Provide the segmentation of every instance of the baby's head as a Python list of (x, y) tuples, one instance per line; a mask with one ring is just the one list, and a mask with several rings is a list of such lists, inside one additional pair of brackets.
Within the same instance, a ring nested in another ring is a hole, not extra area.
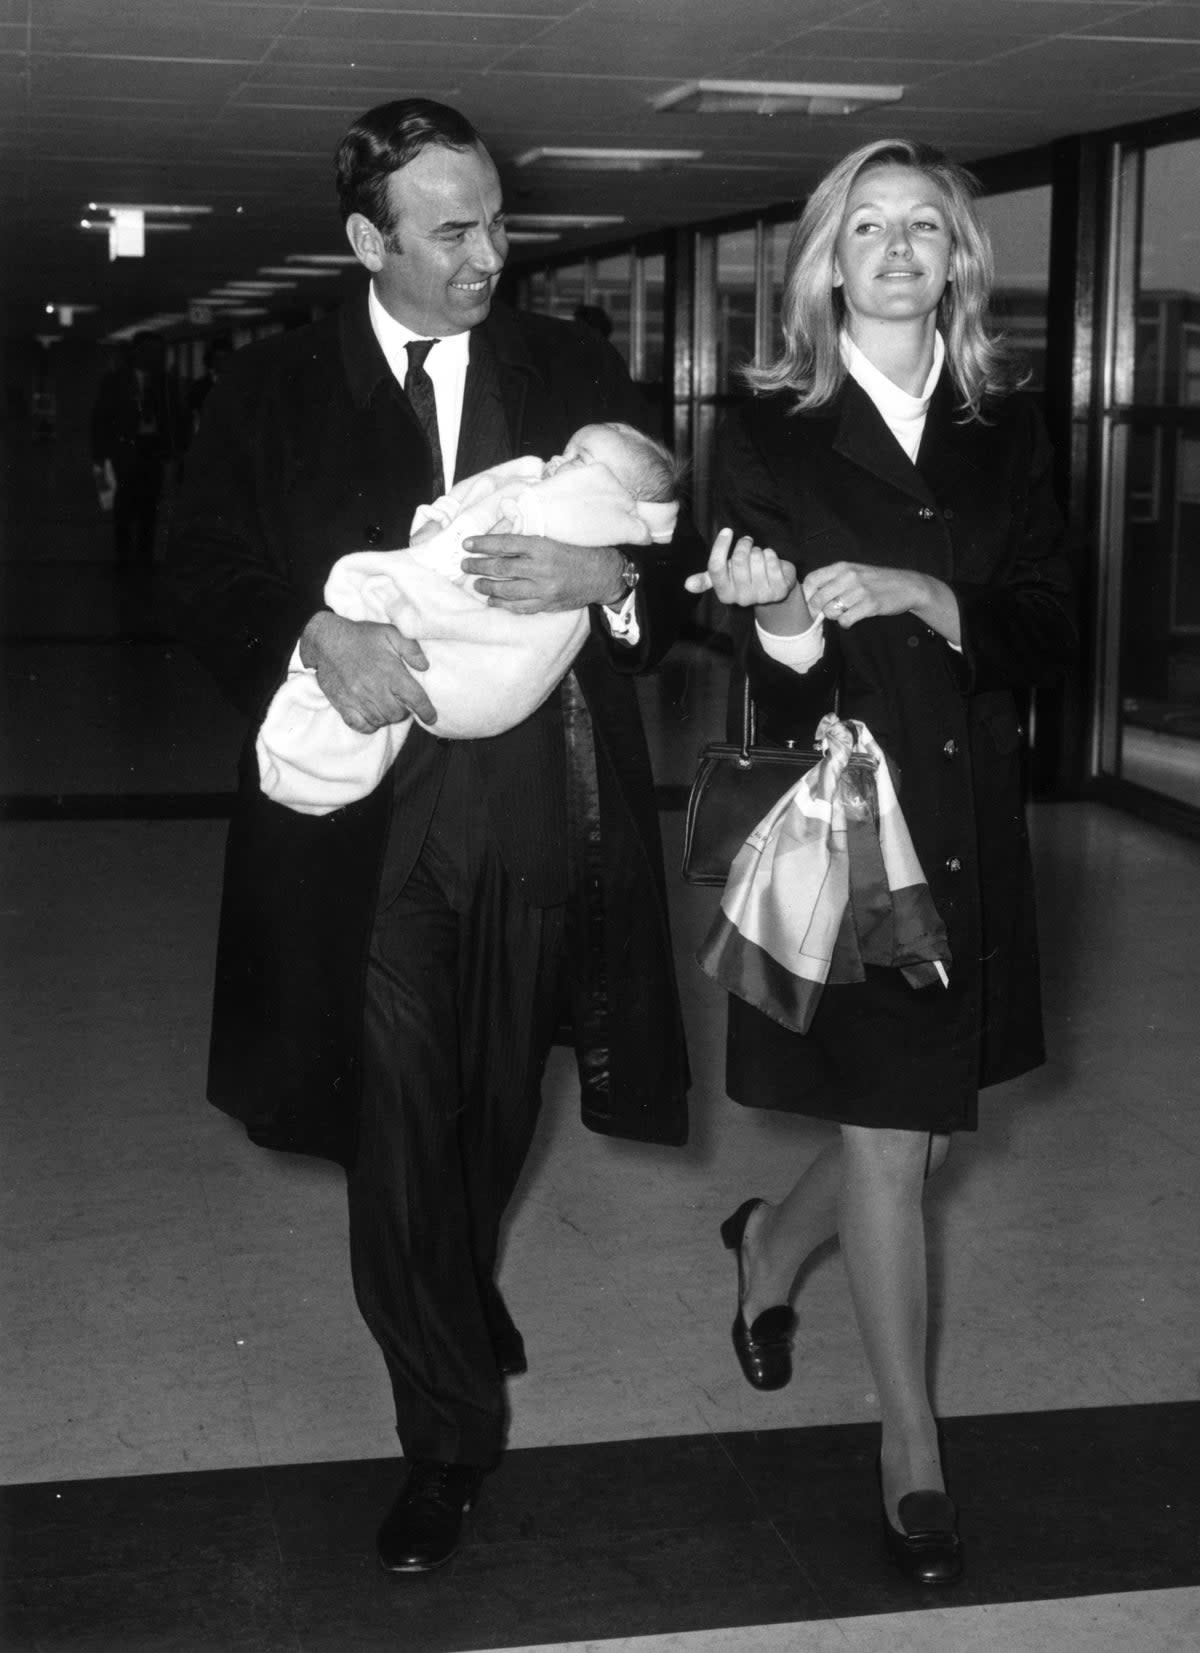
[(638, 501), (669, 503), (677, 499), (684, 467), (666, 447), (629, 424), (611, 422), (587, 425), (574, 432), (558, 458), (549, 462), (547, 469), (550, 475), (565, 465), (595, 463), (604, 464), (627, 488)]

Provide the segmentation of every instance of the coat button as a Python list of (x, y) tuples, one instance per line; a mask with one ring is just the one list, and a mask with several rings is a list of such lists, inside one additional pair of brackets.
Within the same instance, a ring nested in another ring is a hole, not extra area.
[(907, 644), (910, 648), (918, 648), (920, 640), (918, 636), (910, 634), (906, 640)]
[(924, 520), (931, 520), (935, 517), (936, 513), (933, 509), (927, 506), (921, 506), (918, 511), (918, 516)]
[(383, 539), (383, 526), (378, 523), (372, 523), (365, 526), (363, 533), (364, 544), (373, 547), (379, 545)]
[(949, 759), (955, 757), (959, 750), (957, 742), (952, 738), (944, 743), (942, 750), (945, 757)]
[(953, 873), (959, 873), (962, 869), (962, 862), (960, 858), (956, 856), (952, 856), (947, 859), (944, 864), (946, 871)]

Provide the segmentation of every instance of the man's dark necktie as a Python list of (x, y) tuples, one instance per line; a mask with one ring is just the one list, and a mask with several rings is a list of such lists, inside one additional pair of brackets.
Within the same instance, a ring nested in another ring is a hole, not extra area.
[(410, 340), (405, 347), (410, 360), (404, 388), (429, 443), (433, 470), (432, 497), (437, 498), (445, 491), (443, 463), (438, 428), (436, 401), (433, 384), (424, 364), (429, 353), (438, 340)]

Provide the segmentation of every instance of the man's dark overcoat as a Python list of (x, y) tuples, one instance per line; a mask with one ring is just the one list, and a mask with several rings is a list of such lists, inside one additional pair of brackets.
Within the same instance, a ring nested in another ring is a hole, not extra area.
[[(243, 1121), (256, 1142), (347, 1159), (352, 1154), (367, 951), (389, 831), (388, 877), (402, 876), (419, 851), (442, 775), (447, 745), (415, 727), (390, 778), (367, 799), (323, 818), (300, 815), (263, 798), (258, 786), (253, 736), (307, 621), (323, 604), (323, 584), (334, 559), (367, 546), (404, 547), (415, 507), (431, 494), (429, 455), (420, 428), (373, 335), (364, 296), (327, 320), (239, 352), (206, 406), (172, 529), (172, 564), (183, 632), (251, 722), (227, 850), (209, 1072), (209, 1100)], [(533, 904), (562, 897), (544, 885), (546, 861), (529, 822), (553, 819), (552, 786), (567, 787), (574, 851), (570, 999), (587, 1125), (602, 1132), (676, 1143), (686, 1136), (686, 1056), (671, 954), (653, 783), (632, 675), (653, 665), (672, 641), (687, 602), (682, 580), (703, 554), (687, 530), (672, 546), (639, 552), (639, 644), (614, 643), (599, 618), (572, 672), (578, 688), (509, 734), (474, 744), (487, 807), (507, 865)], [(615, 350), (588, 329), (496, 306), (473, 334), (457, 469), (460, 476), (515, 455), (551, 456), (584, 423), (615, 419), (644, 424), (644, 409)]]
[(922, 572), (949, 583), (959, 601), (962, 654), (911, 614), (866, 620), (844, 630), (826, 625), (826, 657), (803, 677), (772, 661), (748, 638), (746, 659), (766, 739), (810, 745), (819, 716), (833, 708), (867, 723), (896, 768), (901, 808), (951, 944), (950, 987), (913, 991), (895, 971), (868, 971), (867, 983), (825, 987), (809, 1036), (793, 1035), (738, 999), (731, 999), (727, 1086), (735, 1100), (852, 1123), (938, 1131), (975, 1127), (978, 1088), (1022, 1073), (1044, 1060), (1032, 878), (1023, 800), (1023, 744), (1018, 709), (1022, 692), (1061, 673), (1075, 651), (1069, 562), (1052, 489), (1049, 447), (1034, 403), (1018, 394), (988, 407), (985, 422), (964, 422), (945, 370), (931, 400), (916, 464), (911, 463), (865, 391), (851, 378), (826, 408), (795, 415), (791, 397), (764, 395), (732, 414), (718, 448), (715, 527), (729, 525), (808, 571), (842, 560)]

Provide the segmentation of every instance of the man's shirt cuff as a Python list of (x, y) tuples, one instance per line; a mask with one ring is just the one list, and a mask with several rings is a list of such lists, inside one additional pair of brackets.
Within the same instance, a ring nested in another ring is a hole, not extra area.
[(620, 607), (614, 610), (603, 604), (598, 606), (613, 639), (631, 647), (636, 645), (640, 639), (640, 627), (636, 612), (636, 590), (631, 590)]

